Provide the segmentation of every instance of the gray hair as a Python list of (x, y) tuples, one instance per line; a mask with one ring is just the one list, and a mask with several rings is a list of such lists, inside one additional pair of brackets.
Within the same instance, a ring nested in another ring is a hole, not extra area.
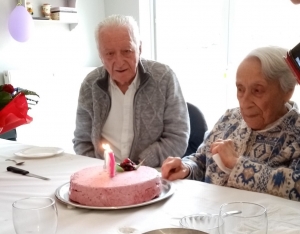
[(140, 45), (140, 37), (139, 28), (137, 23), (134, 18), (130, 16), (116, 15), (112, 15), (102, 20), (104, 21), (100, 22), (96, 28), (95, 35), (96, 42), (98, 50), (99, 50), (99, 32), (103, 29), (109, 27), (127, 27), (131, 37), (135, 43), (138, 48)]
[(255, 49), (249, 53), (246, 57), (247, 58), (255, 57), (259, 59), (261, 63), (262, 68), (262, 72), (269, 80), (273, 81), (277, 80), (280, 84), (282, 90), (286, 93), (294, 89), (297, 82), (296, 78), (291, 70), (285, 61), (284, 57), (287, 53), (287, 49), (281, 47), (271, 46), (263, 47)]

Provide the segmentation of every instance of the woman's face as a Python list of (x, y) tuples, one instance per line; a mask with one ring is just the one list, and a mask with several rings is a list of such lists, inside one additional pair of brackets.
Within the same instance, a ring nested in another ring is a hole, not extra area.
[(241, 112), (243, 118), (249, 127), (255, 130), (259, 130), (263, 129), (268, 125), (272, 123), (284, 115), (287, 111), (285, 104), (290, 98), (293, 92), (284, 93), (280, 86), (279, 82), (275, 81), (268, 81), (261, 71), (261, 64), (258, 58), (247, 58), (239, 65), (236, 76), (237, 97), (238, 99)]

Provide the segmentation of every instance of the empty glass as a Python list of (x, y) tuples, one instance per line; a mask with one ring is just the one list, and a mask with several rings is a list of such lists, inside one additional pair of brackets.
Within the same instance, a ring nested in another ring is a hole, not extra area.
[(231, 203), (226, 203), (220, 206), (219, 220), (223, 225), (219, 227), (219, 234), (240, 234), (245, 233), (249, 234), (253, 233), (258, 234), (267, 234), (268, 225), (267, 214), (266, 208), (261, 205), (253, 203), (247, 202), (233, 202)]
[(29, 197), (14, 202), (12, 205), (13, 209), (13, 222), (15, 230), (17, 234), (29, 234), (27, 233), (36, 234), (55, 234), (57, 227), (57, 211), (56, 207), (55, 202), (52, 198), (48, 197)]

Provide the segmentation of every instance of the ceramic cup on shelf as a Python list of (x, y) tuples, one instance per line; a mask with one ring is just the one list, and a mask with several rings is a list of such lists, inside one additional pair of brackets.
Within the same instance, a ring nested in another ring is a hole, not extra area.
[(42, 5), (42, 12), (44, 16), (45, 17), (49, 19), (51, 19), (51, 5), (47, 3), (46, 3)]
[(26, 8), (29, 13), (29, 14), (33, 15), (33, 8), (31, 3), (30, 2), (26, 2)]

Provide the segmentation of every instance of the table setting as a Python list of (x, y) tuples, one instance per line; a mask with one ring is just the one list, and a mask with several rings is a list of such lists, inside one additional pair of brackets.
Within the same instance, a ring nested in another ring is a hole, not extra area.
[[(105, 233), (191, 233), (214, 233), (194, 226), (185, 226), (181, 224), (184, 217), (199, 216), (205, 217), (224, 216), (224, 212), (237, 211), (237, 213), (224, 218), (220, 225), (224, 228), (234, 223), (242, 222), (239, 217), (239, 211), (246, 214), (242, 206), (235, 206), (225, 210), (226, 205), (237, 203), (257, 204), (265, 210), (264, 214), (267, 232), (255, 232), (259, 233), (300, 233), (300, 203), (271, 195), (241, 190), (189, 180), (163, 181), (163, 196), (144, 204), (126, 207), (92, 207), (73, 204), (68, 200), (67, 187), (72, 174), (84, 168), (104, 164), (103, 160), (76, 155), (57, 150), (49, 156), (27, 157), (23, 157), (19, 152), (26, 153), (31, 148), (39, 147), (1, 139), (0, 140), (0, 233), (17, 233), (15, 229), (16, 206), (17, 202), (29, 198), (48, 198), (48, 202), (53, 200), (55, 206), (50, 202), (54, 219), (51, 225), (56, 227), (56, 234), (88, 233), (92, 234)], [(27, 172), (25, 175), (6, 170), (10, 167), (18, 168)], [(39, 176), (48, 178), (48, 180), (32, 177), (28, 173)], [(13, 161), (6, 161), (7, 159), (25, 163), (18, 165)], [(218, 228), (218, 233), (225, 233)], [(57, 214), (57, 222), (55, 218), (55, 210)], [(44, 234), (46, 232), (34, 232)], [(246, 210), (256, 210), (251, 208)]]

